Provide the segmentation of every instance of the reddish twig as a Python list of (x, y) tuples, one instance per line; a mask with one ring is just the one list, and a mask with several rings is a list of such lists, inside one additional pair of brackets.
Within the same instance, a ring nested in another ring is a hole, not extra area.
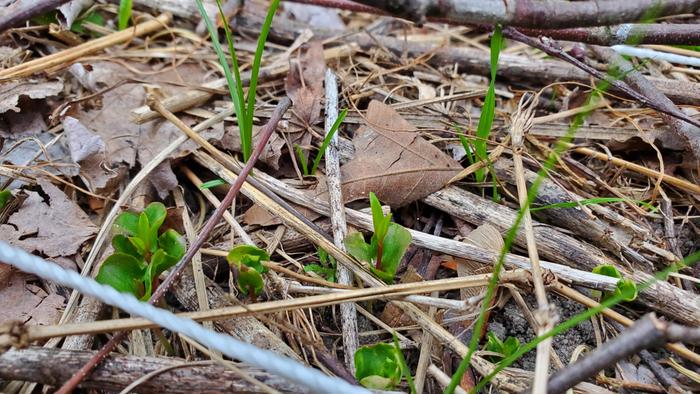
[(623, 92), (630, 97), (638, 101), (643, 105), (659, 112), (684, 121), (690, 124), (700, 127), (700, 122), (682, 112), (675, 106), (670, 107), (659, 102), (635, 90), (625, 83), (611, 76), (606, 74), (579, 60), (563, 50), (551, 40), (547, 39), (537, 39), (526, 35), (512, 27), (507, 27), (502, 30), (504, 36), (526, 44), (534, 48), (537, 48), (550, 55), (566, 61), (595, 77), (608, 83), (615, 88)]
[[(285, 96), (279, 103), (266, 125), (261, 130), (259, 140), (250, 158), (220, 204), (206, 223), (196, 240), (191, 244), (185, 254), (150, 298), (149, 303), (153, 305), (159, 302), (170, 288), (179, 278), (182, 272), (192, 258), (204, 244), (211, 232), (221, 219), (224, 213), (232, 203), (253, 167), (261, 154), (264, 147), (284, 114), (291, 104), (291, 100)], [(108, 342), (79, 370), (55, 393), (60, 394), (66, 394), (72, 392), (80, 383), (126, 336), (126, 332), (119, 332)], [(154, 101), (148, 104), (166, 118), (175, 117), (158, 101)]]
[(535, 1), (531, 0), (510, 0), (506, 2), (501, 0), (358, 0), (358, 2), (384, 10), (390, 15), (407, 19), (420, 23), (433, 18), (440, 19), (457, 24), (500, 24), (519, 27), (538, 28), (545, 26), (552, 28), (563, 28), (610, 25), (643, 20), (652, 9), (656, 17), (695, 12), (700, 6), (700, 0), (686, 0), (664, 1), (652, 0), (578, 1), (574, 2), (561, 0)]
[(15, 3), (5, 8), (0, 16), (0, 32), (3, 32), (9, 28), (18, 26), (24, 23), (33, 17), (52, 10), (71, 0), (17, 0)]
[(598, 45), (608, 46), (622, 44), (627, 44), (632, 40), (637, 44), (693, 45), (700, 45), (700, 24), (667, 24), (651, 23), (649, 24), (627, 24), (599, 27), (563, 29), (534, 29), (522, 28), (518, 30), (530, 36), (545, 36), (560, 40), (572, 41)]
[(700, 328), (694, 328), (683, 326), (658, 319), (654, 314), (650, 313), (623, 332), (616, 338), (605, 343), (596, 350), (577, 362), (568, 366), (554, 374), (548, 382), (547, 393), (561, 393), (581, 382), (593, 376), (599, 371), (612, 365), (624, 358), (636, 354), (642, 350), (659, 347), (667, 343), (682, 341), (689, 343), (700, 343)]

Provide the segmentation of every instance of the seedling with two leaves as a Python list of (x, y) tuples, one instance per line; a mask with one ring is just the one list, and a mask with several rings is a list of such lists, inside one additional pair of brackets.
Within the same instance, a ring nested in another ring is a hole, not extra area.
[(492, 357), (492, 361), (498, 361), (495, 359), (500, 359), (509, 357), (514, 354), (518, 351), (521, 345), (519, 340), (515, 337), (509, 336), (502, 342), (495, 333), (490, 330), (487, 334), (487, 339), (486, 350), (499, 354), (499, 356)]
[(319, 264), (309, 264), (304, 266), (304, 272), (312, 272), (320, 276), (326, 280), (330, 282), (336, 282), (337, 263), (334, 257), (329, 255), (328, 252), (321, 248), (318, 249), (319, 260)]
[(104, 261), (95, 279), (100, 283), (109, 285), (121, 292), (130, 293), (142, 300), (148, 300), (157, 284), (157, 279), (159, 275), (176, 264), (182, 257), (186, 250), (184, 238), (172, 228), (160, 233), (159, 231), (167, 215), (167, 211), (163, 203), (155, 202), (148, 205), (142, 213), (123, 212), (116, 218), (113, 228), (115, 234), (111, 241), (115, 252)]
[(251, 245), (240, 245), (233, 248), (228, 254), (227, 259), (229, 266), (233, 273), (235, 280), (240, 291), (249, 296), (254, 300), (262, 291), (264, 287), (264, 282), (262, 276), (268, 270), (262, 262), (271, 260), (269, 254), (264, 250)]
[(392, 214), (384, 215), (380, 202), (372, 191), (369, 195), (372, 214), (374, 231), (369, 244), (365, 241), (363, 234), (359, 232), (354, 232), (348, 235), (345, 240), (345, 245), (349, 253), (360, 261), (369, 263), (372, 272), (386, 283), (391, 284), (399, 264), (412, 238), (410, 232), (398, 224), (391, 222)]
[[(591, 272), (598, 274), (619, 279), (613, 292), (602, 292), (601, 300), (604, 301), (614, 296), (621, 296), (623, 301), (633, 301), (637, 296), (638, 290), (634, 281), (623, 278), (619, 271), (612, 265), (603, 264), (595, 267)], [(600, 294), (597, 290), (596, 293)]]

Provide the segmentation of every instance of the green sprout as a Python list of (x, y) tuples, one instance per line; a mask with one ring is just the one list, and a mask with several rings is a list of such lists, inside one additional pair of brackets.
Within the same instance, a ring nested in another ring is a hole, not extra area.
[(313, 272), (324, 278), (326, 280), (330, 282), (336, 282), (337, 280), (336, 271), (337, 273), (337, 263), (334, 257), (329, 255), (328, 252), (321, 248), (318, 248), (319, 262), (321, 264), (309, 264), (304, 266), (304, 272)]
[(374, 231), (369, 244), (365, 241), (363, 234), (359, 232), (354, 232), (348, 235), (344, 242), (349, 253), (360, 261), (370, 263), (370, 270), (386, 283), (391, 284), (399, 264), (412, 239), (410, 232), (398, 224), (391, 222), (392, 214), (384, 215), (380, 202), (374, 193), (370, 192), (369, 196), (372, 214)]
[(159, 275), (176, 264), (185, 255), (186, 247), (184, 238), (174, 230), (170, 229), (160, 233), (160, 228), (166, 219), (167, 211), (163, 203), (156, 202), (149, 204), (142, 213), (124, 212), (117, 217), (113, 226), (115, 234), (111, 241), (115, 252), (106, 259), (102, 264), (96, 278), (99, 283), (108, 285), (121, 292), (129, 293), (142, 300), (148, 300), (157, 284), (157, 279)]
[(304, 176), (314, 175), (332, 139), (347, 115), (347, 109), (344, 109), (340, 114), (325, 136), (321, 146), (314, 160), (310, 172), (308, 166), (308, 161), (302, 149), (299, 145), (294, 145), (295, 150), (300, 162)]
[(397, 386), (401, 381), (404, 376), (409, 384), (411, 394), (416, 394), (416, 389), (409, 368), (401, 351), (396, 333), (393, 333), (393, 344), (381, 343), (369, 346), (364, 346), (358, 349), (354, 354), (355, 376), (359, 383), (367, 388), (379, 390), (390, 390)]
[[(509, 336), (502, 342), (495, 333), (490, 330), (487, 334), (487, 339), (486, 350), (499, 354), (501, 356), (496, 356), (494, 357), (500, 359), (508, 357), (517, 352), (521, 345), (519, 340), (515, 337)], [(492, 359), (493, 362), (497, 360)]]
[(232, 271), (238, 287), (240, 291), (254, 299), (261, 293), (264, 287), (264, 282), (262, 276), (267, 270), (263, 262), (271, 260), (269, 254), (264, 250), (252, 245), (240, 245), (233, 248), (227, 256), (227, 260)]
[[(632, 301), (637, 298), (638, 290), (636, 284), (632, 280), (623, 278), (622, 276), (615, 266), (606, 264), (595, 266), (592, 271), (593, 273), (611, 277), (618, 279), (614, 292), (602, 292), (602, 301), (615, 297), (619, 297), (624, 301)], [(596, 291), (595, 293), (600, 293)]]
[(132, 0), (120, 0), (118, 12), (118, 30), (124, 30), (128, 26), (132, 13), (132, 6), (133, 8)]

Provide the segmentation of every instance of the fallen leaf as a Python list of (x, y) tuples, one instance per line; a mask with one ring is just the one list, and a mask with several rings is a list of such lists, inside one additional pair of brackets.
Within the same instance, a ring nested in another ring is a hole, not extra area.
[[(256, 225), (264, 227), (279, 225), (283, 223), (281, 219), (277, 216), (273, 215), (263, 208), (256, 204), (247, 209), (243, 216), (243, 223), (250, 225)], [(321, 216), (311, 209), (298, 205), (292, 203), (291, 205), (301, 214), (309, 220), (313, 221), (317, 219)]]
[(344, 201), (349, 202), (367, 197), (370, 191), (374, 192), (382, 202), (394, 207), (402, 206), (417, 200), (443, 188), (446, 183), (461, 170), (460, 164), (448, 156), (439, 149), (418, 135), (417, 129), (405, 120), (392, 108), (378, 101), (371, 101), (366, 118), (369, 125), (360, 127), (354, 136), (355, 157), (341, 167), (342, 185)]
[(41, 99), (59, 94), (63, 89), (63, 82), (59, 80), (48, 81), (35, 79), (27, 79), (23, 80), (14, 80), (0, 84), (0, 114), (10, 111), (20, 112), (18, 105), (20, 97), (26, 96), (32, 99)]
[[(285, 145), (285, 140), (275, 132), (271, 135), (260, 156), (259, 160), (269, 166), (276, 171), (280, 169), (280, 160), (282, 156), (282, 150)], [(220, 141), (213, 144), (219, 147), (227, 150), (241, 152), (241, 141), (238, 126), (234, 125), (226, 128), (223, 137)], [(253, 146), (257, 146), (259, 139), (259, 133), (262, 127), (253, 126)]]
[(0, 308), (0, 324), (10, 321), (19, 321), (27, 325), (51, 325), (56, 323), (60, 317), (62, 309), (64, 305), (65, 299), (59, 295), (53, 294), (49, 295), (39, 287), (27, 283), (28, 276), (19, 272), (15, 272), (12, 277), (8, 286), (4, 288), (0, 288), (0, 300), (3, 304), (3, 308)]
[[(503, 238), (498, 229), (491, 224), (485, 223), (472, 231), (468, 234), (464, 241), (473, 245), (488, 249), (500, 254), (504, 244)], [(456, 270), (459, 277), (461, 277), (478, 274), (481, 269), (486, 268), (483, 264), (460, 258), (455, 258), (456, 263)], [(483, 287), (462, 288), (460, 292), (462, 299), (467, 299), (470, 297), (478, 295), (486, 288)]]
[[(291, 112), (295, 115), (297, 125), (290, 123), (289, 136), (292, 142), (304, 147), (309, 145), (311, 141), (311, 136), (304, 132), (307, 126), (313, 125), (319, 121), (322, 107), (322, 99), (324, 95), (323, 83), (326, 67), (322, 43), (315, 41), (302, 46), (305, 51), (298, 60), (291, 60), (290, 70), (285, 81), (285, 89), (288, 96), (292, 99), (293, 105)], [(308, 155), (306, 149), (304, 153)]]
[(94, 235), (98, 229), (84, 212), (59, 189), (46, 180), (38, 179), (38, 183), (49, 199), (45, 202), (39, 193), (28, 191), (28, 196), (19, 210), (10, 216), (7, 224), (0, 225), (0, 239), (19, 247), (29, 252), (39, 252), (49, 257), (66, 256), (75, 254), (84, 242)]
[(83, 10), (88, 8), (93, 4), (93, 0), (72, 0), (67, 3), (62, 5), (58, 8), (59, 14), (58, 12), (57, 18), (65, 28), (71, 29), (70, 28)]
[(308, 4), (300, 4), (288, 2), (284, 2), (284, 14), (287, 13), (292, 15), (298, 22), (304, 23), (317, 29), (344, 30), (345, 26), (336, 9)]

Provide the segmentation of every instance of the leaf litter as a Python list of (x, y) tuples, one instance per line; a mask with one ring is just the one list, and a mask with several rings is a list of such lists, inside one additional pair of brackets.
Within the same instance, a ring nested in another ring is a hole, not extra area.
[[(448, 254), (437, 243), (460, 240), (485, 250), (498, 251), (504, 236), (490, 222), (498, 212), (477, 212), (464, 221), (453, 211), (427, 205), (423, 199), (445, 189), (449, 180), (470, 164), (471, 146), (458, 139), (457, 128), (472, 140), (484, 103), (477, 93), (487, 86), (488, 52), (465, 60), (479, 66), (462, 67), (442, 55), (457, 47), (470, 54), (489, 44), (479, 32), (427, 22), (422, 28), (365, 15), (287, 3), (276, 17), (261, 66), (286, 67), (287, 72), (266, 75), (259, 86), (253, 142), (279, 99), (287, 94), (294, 102), (265, 148), (252, 177), (263, 181), (272, 173), (278, 183), (265, 183), (278, 197), (287, 198), (286, 189), (298, 192), (304, 202), (288, 201), (302, 217), (330, 233), (334, 224), (316, 208), (329, 197), (325, 165), (315, 174), (299, 177), (293, 166), (300, 163), (293, 146), (298, 145), (309, 160), (323, 143), (326, 95), (323, 83), (327, 66), (338, 76), (340, 109), (350, 110), (339, 132), (340, 182), (345, 206), (366, 211), (370, 191), (391, 208), (394, 223), (442, 239), (411, 247), (397, 266), (394, 281), (420, 286), (435, 279), (489, 273), (493, 265)], [(135, 39), (44, 75), (3, 82), (0, 101), (0, 183), (13, 192), (16, 204), (0, 216), (0, 239), (75, 270), (82, 267), (107, 212), (137, 171), (183, 133), (169, 122), (160, 119), (141, 124), (132, 121), (133, 111), (145, 104), (148, 92), (163, 98), (184, 97), (194, 91), (215, 93), (225, 101), (199, 100), (195, 106), (178, 110), (177, 116), (191, 127), (231, 104), (222, 90), (201, 87), (220, 77), (214, 54), (202, 36), (193, 36), (193, 21), (177, 18), (173, 32)], [(698, 249), (697, 194), (690, 191), (698, 175), (687, 146), (674, 139), (659, 114), (613, 95), (584, 122), (572, 151), (563, 154), (546, 181), (557, 187), (556, 201), (535, 201), (541, 205), (612, 196), (615, 202), (557, 209), (557, 213), (535, 212), (536, 225), (552, 231), (554, 243), (581, 242), (612, 262), (640, 272), (653, 272)], [(272, 267), (255, 286), (256, 302), (301, 299), (306, 293), (332, 290), (337, 275), (314, 275), (324, 253), (311, 242), (313, 235), (289, 224), (289, 219), (240, 195), (230, 211), (256, 244), (271, 252)], [(381, 299), (356, 303), (367, 310), (356, 317), (361, 345), (392, 344), (391, 331), (397, 330), (412, 374), (425, 350), (436, 369), (449, 376), (460, 361), (448, 345), (420, 348), (428, 327), (444, 326), (457, 342), (467, 343), (472, 335), (471, 320), (480, 305), (484, 287), (439, 292), (438, 300), (472, 302), (467, 310), (431, 305), (437, 312), (419, 326), (400, 307)], [(345, 368), (342, 321), (336, 308), (312, 306), (303, 312), (292, 310), (218, 325), (217, 329), (244, 337), (255, 335), (265, 346), (342, 375)], [(201, 148), (190, 140), (147, 175), (147, 182), (120, 208), (136, 210), (152, 201), (162, 201), (171, 208), (166, 227), (199, 231), (226, 187), (213, 188), (206, 196), (181, 175), (185, 167), (206, 182), (223, 176), (192, 155)], [(510, 165), (511, 143), (505, 138), (522, 90), (535, 91), (560, 78), (548, 74), (568, 65), (507, 41), (499, 65), (494, 125), (487, 148), (492, 152), (503, 146), (494, 168)], [(241, 293), (222, 254), (242, 242), (232, 221), (215, 229), (189, 283), (206, 283), (205, 291), (176, 291), (167, 306), (179, 312), (207, 303), (220, 306), (255, 301)], [(14, 319), (28, 325), (55, 325), (66, 304), (65, 290), (0, 264), (0, 301), (11, 306), (0, 310), (0, 323)], [(591, 89), (578, 83), (547, 86), (535, 116), (541, 120), (525, 140), (526, 170), (536, 172), (572, 118), (560, 114), (582, 106)], [(510, 284), (501, 287), (490, 313), (488, 329), (499, 338), (514, 337), (525, 344), (537, 331), (528, 318), (536, 307), (529, 287)], [(15, 41), (0, 41), (4, 69), (66, 45), (44, 30), (13, 32)], [(502, 179), (486, 170), (488, 180), (480, 183), (471, 176), (451, 186), (498, 205), (504, 211), (518, 206), (510, 176)], [(231, 15), (243, 72), (248, 71), (260, 25), (261, 5), (247, 5)], [(556, 337), (553, 353), (565, 363), (579, 345), (595, 346), (614, 337), (603, 318)], [(226, 154), (241, 156), (237, 120), (229, 118), (199, 133)], [(567, 214), (583, 223), (603, 223), (609, 240), (626, 233), (625, 246), (639, 257), (630, 260), (566, 220)], [(698, 87), (698, 75), (652, 61), (639, 65), (652, 75)], [(138, 18), (168, 9), (177, 15), (192, 14), (191, 4), (136, 1)], [(696, 304), (696, 271), (688, 269), (668, 283), (678, 287), (690, 309)], [(117, 21), (110, 8), (87, 8), (90, 1), (74, 1), (63, 7), (61, 17), (73, 21), (94, 10)], [(535, 352), (519, 361), (515, 383), (528, 385)], [(572, 300), (556, 296), (553, 303), (564, 318), (585, 309)], [(653, 309), (645, 300), (616, 309), (634, 320)], [(634, 383), (641, 380), (642, 363), (628, 359), (623, 380)], [(476, 364), (460, 384), (467, 391), (484, 375)], [(147, 347), (157, 356), (174, 355), (152, 330), (155, 339)], [(625, 162), (600, 161), (578, 148), (590, 148)], [(690, 187), (657, 182), (662, 174), (690, 182)], [(667, 368), (685, 388), (693, 383), (678, 369)], [(427, 377), (425, 392), (441, 392), (439, 380)], [(532, 66), (518, 75), (509, 74), (508, 67), (518, 62)], [(176, 356), (206, 359), (206, 355), (175, 348)], [(343, 44), (352, 48), (342, 56), (328, 53)], [(656, 173), (631, 171), (627, 163), (638, 164)], [(672, 309), (682, 302), (655, 295)], [(138, 343), (132, 336), (128, 353), (139, 354)], [(682, 322), (692, 321), (693, 315), (668, 314)], [(524, 257), (526, 245), (520, 242), (512, 252)], [(661, 386), (655, 377), (644, 376), (644, 384)], [(590, 381), (597, 388), (615, 388), (604, 381)], [(692, 114), (700, 103), (692, 102), (683, 110)], [(579, 262), (560, 259), (575, 270)], [(399, 377), (397, 390), (409, 390)], [(430, 314), (431, 306), (420, 305), (421, 310)]]

